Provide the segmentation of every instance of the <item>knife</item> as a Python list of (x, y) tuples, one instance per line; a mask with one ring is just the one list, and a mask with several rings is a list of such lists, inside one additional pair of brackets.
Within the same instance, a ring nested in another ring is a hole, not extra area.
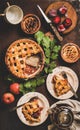
[(46, 21), (48, 23), (55, 34), (59, 41), (62, 41), (63, 39), (63, 38), (60, 34), (55, 26), (54, 27), (50, 19), (46, 16), (44, 12), (38, 4), (37, 6), (38, 8)]

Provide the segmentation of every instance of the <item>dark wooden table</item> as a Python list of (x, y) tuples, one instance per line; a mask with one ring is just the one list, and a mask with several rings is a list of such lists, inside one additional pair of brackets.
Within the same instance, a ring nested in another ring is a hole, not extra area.
[[(9, 90), (9, 85), (6, 81), (5, 78), (8, 74), (8, 72), (5, 65), (4, 60), (6, 50), (12, 42), (18, 39), (29, 37), (27, 38), (32, 37), (24, 34), (21, 29), (20, 24), (13, 26), (15, 25), (11, 25), (7, 23), (6, 23), (3, 17), (0, 17), (0, 100), (4, 92), (10, 91)], [(44, 123), (39, 126), (34, 127), (30, 127), (26, 125), (23, 124), (19, 119), (15, 111), (13, 112), (8, 112), (9, 108), (15, 106), (18, 100), (22, 95), (18, 95), (20, 96), (16, 96), (16, 99), (14, 103), (8, 106), (2, 104), (1, 99), (0, 102), (0, 130), (35, 130), (47, 130), (47, 125), (50, 124), (50, 120), (48, 116), (48, 118)], [(39, 16), (39, 17), (41, 21), (41, 25), (42, 25), (40, 30), (44, 31), (45, 32), (49, 31), (49, 28), (47, 28), (47, 25), (38, 9), (37, 9), (36, 5), (39, 4), (42, 8), (45, 11), (49, 4), (55, 0), (9, 0), (10, 4), (15, 4), (19, 6), (23, 9), (24, 15), (29, 13), (33, 13)], [(64, 36), (64, 39), (62, 43), (61, 44), (63, 45), (68, 42), (73, 42), (80, 46), (80, 33), (79, 26), (80, 28), (79, 13), (78, 16), (78, 20), (77, 27), (72, 31), (68, 34)], [(80, 81), (80, 60), (73, 64), (69, 64), (65, 63), (59, 56), (58, 63), (58, 65), (66, 66), (69, 67), (75, 71)], [(50, 104), (50, 105), (59, 100), (54, 99), (49, 93), (46, 88), (46, 85), (44, 85), (39, 87), (38, 87), (36, 91), (40, 92), (46, 96)], [(8, 1), (4, 0), (0, 0), (0, 13), (3, 13), (4, 9), (7, 7), (6, 2)], [(80, 85), (77, 92), (77, 93), (80, 99)], [(76, 8), (76, 5), (73, 4), (74, 8)], [(72, 99), (75, 99), (73, 95)], [(60, 44), (59, 41), (58, 44)]]

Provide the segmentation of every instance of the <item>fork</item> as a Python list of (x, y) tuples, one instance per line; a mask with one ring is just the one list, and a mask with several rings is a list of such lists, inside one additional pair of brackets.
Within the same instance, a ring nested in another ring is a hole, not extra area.
[(34, 99), (38, 99), (38, 96), (36, 96), (32, 97), (28, 102), (23, 103), (18, 106), (16, 106), (10, 109), (9, 111), (11, 112), (16, 110), (24, 105), (29, 102), (33, 101)]
[(76, 99), (77, 98), (78, 100), (78, 96), (72, 86), (68, 80), (68, 79), (67, 75), (65, 71), (62, 71), (61, 73), (63, 77), (63, 78), (67, 80), (72, 92), (73, 92), (73, 93)]

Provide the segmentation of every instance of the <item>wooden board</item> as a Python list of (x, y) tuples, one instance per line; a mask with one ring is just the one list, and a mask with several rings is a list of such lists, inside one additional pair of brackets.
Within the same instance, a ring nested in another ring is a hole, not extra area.
[(72, 5), (68, 2), (61, 1), (63, 2), (55, 2), (49, 5), (45, 12), (48, 16), (48, 12), (52, 9), (58, 9), (63, 6), (63, 5), (67, 7), (67, 12), (65, 17), (64, 15), (64, 17), (61, 18), (61, 22), (63, 22), (65, 18), (67, 16), (69, 18), (72, 20), (72, 25), (62, 33), (65, 34), (73, 30), (76, 26), (78, 17), (77, 18), (77, 14), (75, 10)]

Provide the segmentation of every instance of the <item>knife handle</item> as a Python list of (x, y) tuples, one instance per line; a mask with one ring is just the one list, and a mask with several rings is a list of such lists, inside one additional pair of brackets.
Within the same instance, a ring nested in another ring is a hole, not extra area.
[(50, 26), (55, 34), (59, 41), (62, 41), (63, 39), (63, 37), (61, 36), (56, 28), (56, 27), (53, 26), (51, 22), (50, 25)]

